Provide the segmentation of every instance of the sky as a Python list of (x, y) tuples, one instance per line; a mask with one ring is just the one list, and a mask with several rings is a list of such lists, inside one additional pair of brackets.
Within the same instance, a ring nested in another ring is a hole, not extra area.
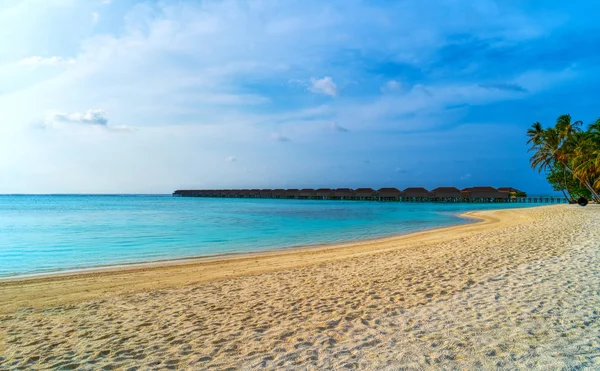
[(388, 0), (224, 0), (220, 1), (58, 0), (0, 0), (0, 193), (170, 193), (176, 189), (255, 188), (381, 187), (512, 186), (534, 194), (552, 192), (544, 178), (529, 168), (525, 131), (535, 120), (549, 126), (564, 112), (587, 123), (599, 118), (598, 93), (600, 86), (600, 3), (595, 1)]

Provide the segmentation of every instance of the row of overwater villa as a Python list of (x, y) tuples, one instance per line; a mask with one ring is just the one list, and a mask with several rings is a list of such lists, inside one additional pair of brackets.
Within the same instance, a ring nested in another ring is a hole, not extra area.
[(331, 189), (329, 188), (309, 189), (235, 189), (211, 190), (178, 190), (173, 192), (173, 196), (184, 197), (242, 198), (300, 199), (313, 200), (399, 201), (408, 202), (527, 202), (562, 203), (567, 202), (564, 198), (548, 197), (528, 197), (515, 188), (507, 187), (496, 188), (487, 186), (466, 188), (461, 190), (454, 187), (439, 187), (431, 191), (421, 187), (414, 187), (401, 190), (394, 188), (382, 188), (377, 190), (370, 188), (360, 188), (356, 189), (344, 188)]

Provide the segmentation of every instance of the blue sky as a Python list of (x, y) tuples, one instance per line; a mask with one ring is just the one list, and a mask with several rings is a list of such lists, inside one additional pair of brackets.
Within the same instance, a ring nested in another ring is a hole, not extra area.
[(600, 82), (600, 26), (597, 19), (600, 3), (589, 1), (357, 1), (265, 1), (0, 0), (0, 193), (166, 193), (178, 188), (381, 187), (494, 185), (518, 187), (531, 193), (549, 193), (544, 177), (529, 169), (524, 133), (532, 122), (552, 123), (559, 114), (568, 113), (587, 123), (599, 117), (597, 93)]

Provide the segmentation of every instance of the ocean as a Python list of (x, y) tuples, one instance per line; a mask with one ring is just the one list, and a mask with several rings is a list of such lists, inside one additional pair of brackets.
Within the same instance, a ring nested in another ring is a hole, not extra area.
[(454, 204), (344, 201), (245, 199), (180, 198), (167, 195), (154, 196), (142, 195), (6, 195), (0, 197), (0, 277), (11, 277), (129, 263), (259, 251), (282, 248), (368, 239), (469, 222), (457, 216), (461, 213), (474, 210), (524, 207), (526, 204)]

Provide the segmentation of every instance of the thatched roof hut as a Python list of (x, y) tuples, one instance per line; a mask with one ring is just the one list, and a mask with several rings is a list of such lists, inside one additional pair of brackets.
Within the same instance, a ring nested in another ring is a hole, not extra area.
[(408, 188), (403, 191), (404, 195), (404, 197), (412, 197), (427, 198), (434, 197), (432, 193), (426, 189), (422, 187), (410, 187), (412, 188)]
[(248, 197), (250, 194), (250, 190), (248, 189), (240, 189), (236, 191), (236, 196), (239, 197)]
[(273, 190), (271, 189), (261, 189), (259, 193), (261, 197), (268, 198), (272, 197), (272, 194)]
[(333, 191), (333, 195), (334, 197), (347, 198), (353, 198), (355, 197), (355, 193), (354, 190), (347, 188), (338, 188)]
[(461, 192), (458, 188), (454, 187), (439, 187), (433, 190), (432, 191), (432, 192), (435, 198), (461, 198), (462, 196)]
[(316, 192), (314, 189), (310, 188), (305, 188), (307, 189), (301, 189), (298, 194), (299, 197), (307, 198), (311, 198), (315, 196), (316, 196)]
[(233, 191), (230, 189), (221, 189), (216, 192), (218, 196), (223, 197), (229, 197), (232, 193)]
[(381, 188), (377, 191), (377, 195), (380, 197), (386, 198), (391, 197), (401, 197), (405, 194), (401, 191), (396, 188)]
[(502, 198), (508, 198), (508, 192), (500, 192), (496, 189), (490, 186), (479, 186), (477, 187), (472, 187), (468, 192), (469, 198), (473, 199), (484, 198), (484, 199), (491, 198), (495, 199)]
[(333, 191), (329, 188), (320, 188), (315, 191), (317, 197), (330, 197), (333, 195)]
[(509, 199), (510, 197), (510, 192), (504, 191), (502, 191), (498, 190), (498, 194), (497, 197), (494, 198), (499, 199)]
[(275, 197), (281, 197), (285, 196), (285, 189), (274, 189), (272, 192), (272, 196)]
[(299, 190), (297, 189), (289, 189), (285, 190), (285, 197), (290, 198), (294, 198), (298, 196)]
[(359, 188), (354, 191), (356, 197), (365, 198), (375, 197), (377, 194), (375, 190), (371, 188)]

